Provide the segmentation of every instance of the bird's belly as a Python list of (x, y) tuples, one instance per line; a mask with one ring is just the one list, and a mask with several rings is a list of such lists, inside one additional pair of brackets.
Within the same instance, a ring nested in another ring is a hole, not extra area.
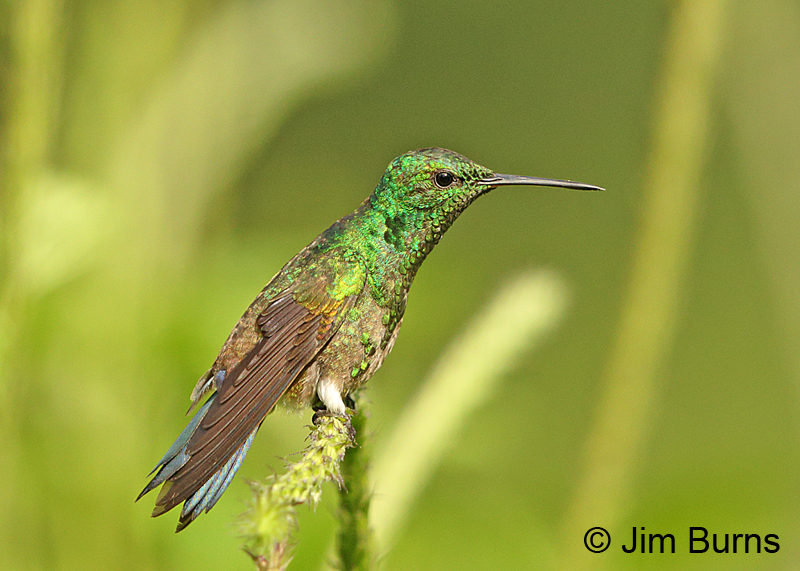
[(382, 349), (381, 344), (387, 329), (383, 317), (387, 310), (371, 302), (369, 307), (360, 307), (350, 313), (330, 341), (292, 385), (284, 397), (284, 402), (292, 408), (299, 408), (311, 406), (315, 400), (319, 384), (324, 382), (343, 397), (365, 383), (377, 370), (391, 350), (400, 327), (400, 323), (395, 327), (388, 343)]

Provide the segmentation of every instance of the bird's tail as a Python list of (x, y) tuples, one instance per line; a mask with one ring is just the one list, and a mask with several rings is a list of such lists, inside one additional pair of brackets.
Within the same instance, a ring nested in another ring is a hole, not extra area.
[[(186, 499), (183, 506), (176, 531), (181, 531), (203, 512), (208, 512), (216, 503), (229, 485), (247, 453), (258, 430), (260, 423), (219, 470), (212, 474), (199, 489)], [(187, 444), (206, 415), (218, 393), (214, 393), (198, 411), (158, 463), (151, 473), (156, 472), (156, 474), (139, 495), (136, 501), (160, 485), (165, 484), (159, 495), (160, 499), (169, 489), (172, 483), (167, 480), (189, 461), (190, 456), (187, 451)], [(158, 504), (158, 500), (151, 516), (156, 517), (168, 511)]]

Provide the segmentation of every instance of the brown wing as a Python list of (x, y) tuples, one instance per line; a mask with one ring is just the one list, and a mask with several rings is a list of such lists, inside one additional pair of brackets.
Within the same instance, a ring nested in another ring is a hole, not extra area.
[(332, 337), (341, 322), (340, 317), (357, 301), (357, 293), (339, 300), (332, 299), (326, 292), (327, 280), (321, 280), (299, 295), (290, 291), (276, 297), (262, 312), (256, 320), (263, 336), (249, 353), (228, 372), (207, 412), (186, 445), (185, 450), (189, 458), (169, 479), (156, 502), (157, 513), (166, 512), (190, 497), (234, 455), (272, 409), (277, 401)]

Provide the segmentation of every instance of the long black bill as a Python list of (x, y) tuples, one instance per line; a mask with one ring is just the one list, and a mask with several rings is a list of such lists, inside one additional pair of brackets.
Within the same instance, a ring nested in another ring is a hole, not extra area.
[(516, 185), (531, 185), (540, 186), (559, 187), (578, 190), (591, 191), (604, 191), (605, 189), (601, 187), (593, 185), (577, 182), (563, 180), (531, 177), (496, 173), (491, 176), (479, 181), (482, 184), (491, 186)]

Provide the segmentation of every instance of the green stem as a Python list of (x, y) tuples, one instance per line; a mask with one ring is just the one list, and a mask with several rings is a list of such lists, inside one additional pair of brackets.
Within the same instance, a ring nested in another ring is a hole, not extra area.
[[(35, 485), (25, 474), (22, 449), (24, 427), (17, 404), (27, 402), (35, 378), (30, 371), (30, 347), (24, 346), (25, 333), (30, 326), (25, 319), (30, 297), (19, 277), (19, 258), (24, 245), (19, 242), (20, 198), (24, 190), (47, 166), (55, 130), (55, 117), (61, 91), (62, 55), (61, 37), (63, 4), (60, 0), (32, 0), (23, 2), (0, 2), (0, 432), (4, 436), (0, 440), (0, 478), (5, 492), (0, 494), (0, 512), (5, 513), (27, 513), (30, 517), (13, 522), (0, 518), (0, 554), (29, 553), (26, 559), (3, 561), (12, 568), (18, 568), (17, 562), (35, 566), (30, 554), (38, 552), (34, 520), (37, 507), (31, 501), (31, 495), (20, 494), (20, 490)], [(12, 381), (26, 378), (24, 383)]]
[(341, 474), (345, 485), (338, 490), (340, 503), (338, 515), (340, 526), (337, 544), (340, 567), (343, 571), (367, 571), (372, 568), (373, 556), (373, 538), (368, 519), (371, 494), (368, 481), (369, 455), (364, 446), (367, 414), (365, 399), (361, 396), (357, 401), (357, 411), (351, 419), (352, 425), (362, 444), (349, 451), (341, 465)]
[(609, 360), (593, 427), (589, 430), (584, 469), (566, 516), (564, 560), (558, 567), (565, 570), (602, 568), (607, 562), (584, 549), (579, 540), (587, 529), (599, 522), (612, 531), (628, 512), (632, 503), (631, 489), (659, 394), (659, 373), (676, 334), (682, 292), (696, 229), (702, 170), (708, 155), (713, 91), (724, 37), (727, 0), (687, 0), (676, 4), (667, 40), (652, 145), (644, 187), (644, 207), (626, 303), (623, 307), (618, 335)]

